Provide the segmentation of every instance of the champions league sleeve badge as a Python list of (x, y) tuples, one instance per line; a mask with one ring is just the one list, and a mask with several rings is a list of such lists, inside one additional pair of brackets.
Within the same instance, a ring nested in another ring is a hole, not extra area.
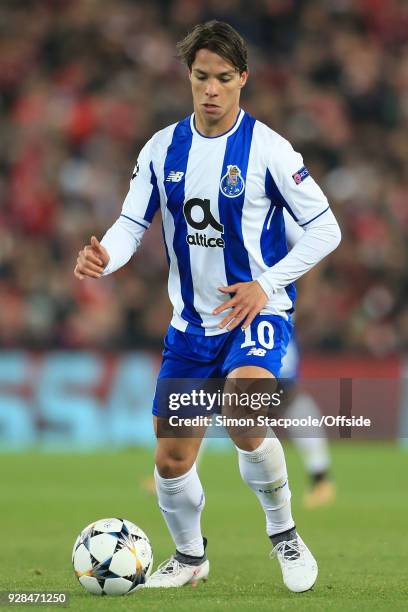
[(227, 197), (232, 198), (239, 196), (243, 191), (245, 187), (245, 183), (241, 175), (241, 172), (238, 166), (234, 165), (228, 165), (226, 174), (221, 178), (220, 185), (220, 189), (223, 194)]
[(292, 177), (295, 183), (298, 185), (309, 176), (309, 171), (304, 165), (300, 170), (293, 174)]

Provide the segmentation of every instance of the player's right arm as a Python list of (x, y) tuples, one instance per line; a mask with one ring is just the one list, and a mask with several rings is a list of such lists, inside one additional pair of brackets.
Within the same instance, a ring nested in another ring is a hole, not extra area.
[(95, 236), (92, 236), (89, 244), (79, 251), (76, 265), (74, 270), (74, 274), (79, 280), (83, 280), (85, 277), (98, 278), (102, 275), (109, 262), (110, 257), (107, 251), (99, 242)]
[(99, 243), (94, 235), (89, 243), (79, 252), (76, 266), (74, 272), (75, 276), (81, 280), (86, 277), (96, 278), (112, 273), (127, 263), (139, 246), (146, 230), (150, 225), (160, 204), (160, 199), (152, 157), (152, 151), (153, 139), (150, 139), (141, 151), (131, 178), (129, 191), (124, 201), (121, 214)]

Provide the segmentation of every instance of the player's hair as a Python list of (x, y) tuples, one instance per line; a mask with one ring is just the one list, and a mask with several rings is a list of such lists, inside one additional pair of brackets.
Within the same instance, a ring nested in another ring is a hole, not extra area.
[(187, 65), (190, 70), (195, 59), (197, 51), (201, 49), (207, 49), (219, 55), (233, 65), (240, 74), (248, 69), (247, 60), (247, 50), (245, 42), (238, 32), (231, 26), (228, 23), (215, 20), (212, 20), (205, 23), (196, 25), (194, 28), (184, 39), (177, 43), (177, 53), (179, 58)]

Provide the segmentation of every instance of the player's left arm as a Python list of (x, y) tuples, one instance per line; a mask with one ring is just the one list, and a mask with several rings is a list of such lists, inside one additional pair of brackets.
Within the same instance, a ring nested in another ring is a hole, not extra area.
[(285, 257), (260, 276), (257, 280), (269, 297), (281, 289), (294, 282), (310, 270), (337, 247), (341, 240), (341, 234), (339, 226), (331, 210), (329, 209), (303, 227), (305, 231), (303, 235)]
[(234, 293), (233, 297), (214, 310), (214, 315), (231, 308), (220, 324), (222, 328), (227, 326), (231, 330), (240, 324), (244, 330), (265, 306), (274, 293), (294, 282), (311, 269), (339, 245), (341, 238), (340, 228), (321, 189), (310, 176), (303, 164), (303, 160), (300, 154), (295, 152), (289, 143), (282, 139), (280, 149), (268, 166), (266, 183), (269, 196), (273, 202), (286, 208), (298, 225), (304, 230), (303, 234), (286, 256), (253, 281), (220, 288), (223, 293)]

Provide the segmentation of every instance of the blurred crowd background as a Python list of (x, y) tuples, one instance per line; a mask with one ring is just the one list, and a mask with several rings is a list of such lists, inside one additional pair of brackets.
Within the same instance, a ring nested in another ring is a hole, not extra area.
[(153, 132), (191, 113), (190, 93), (186, 70), (175, 57), (175, 44), (198, 22), (217, 17), (231, 23), (248, 41), (251, 73), (241, 106), (290, 140), (326, 193), (344, 233), (341, 247), (301, 282), (297, 324), (301, 344), (309, 351), (349, 351), (385, 357), (408, 347), (408, 3), (402, 0), (168, 0), (26, 0), (22, 2), (1, 0), (0, 7), (0, 345), (4, 348), (160, 348), (171, 315), (167, 294), (167, 270), (158, 218), (146, 235), (140, 252), (123, 270), (101, 281), (77, 281), (72, 274), (78, 252), (94, 233), (100, 238), (119, 214), (139, 150)]

